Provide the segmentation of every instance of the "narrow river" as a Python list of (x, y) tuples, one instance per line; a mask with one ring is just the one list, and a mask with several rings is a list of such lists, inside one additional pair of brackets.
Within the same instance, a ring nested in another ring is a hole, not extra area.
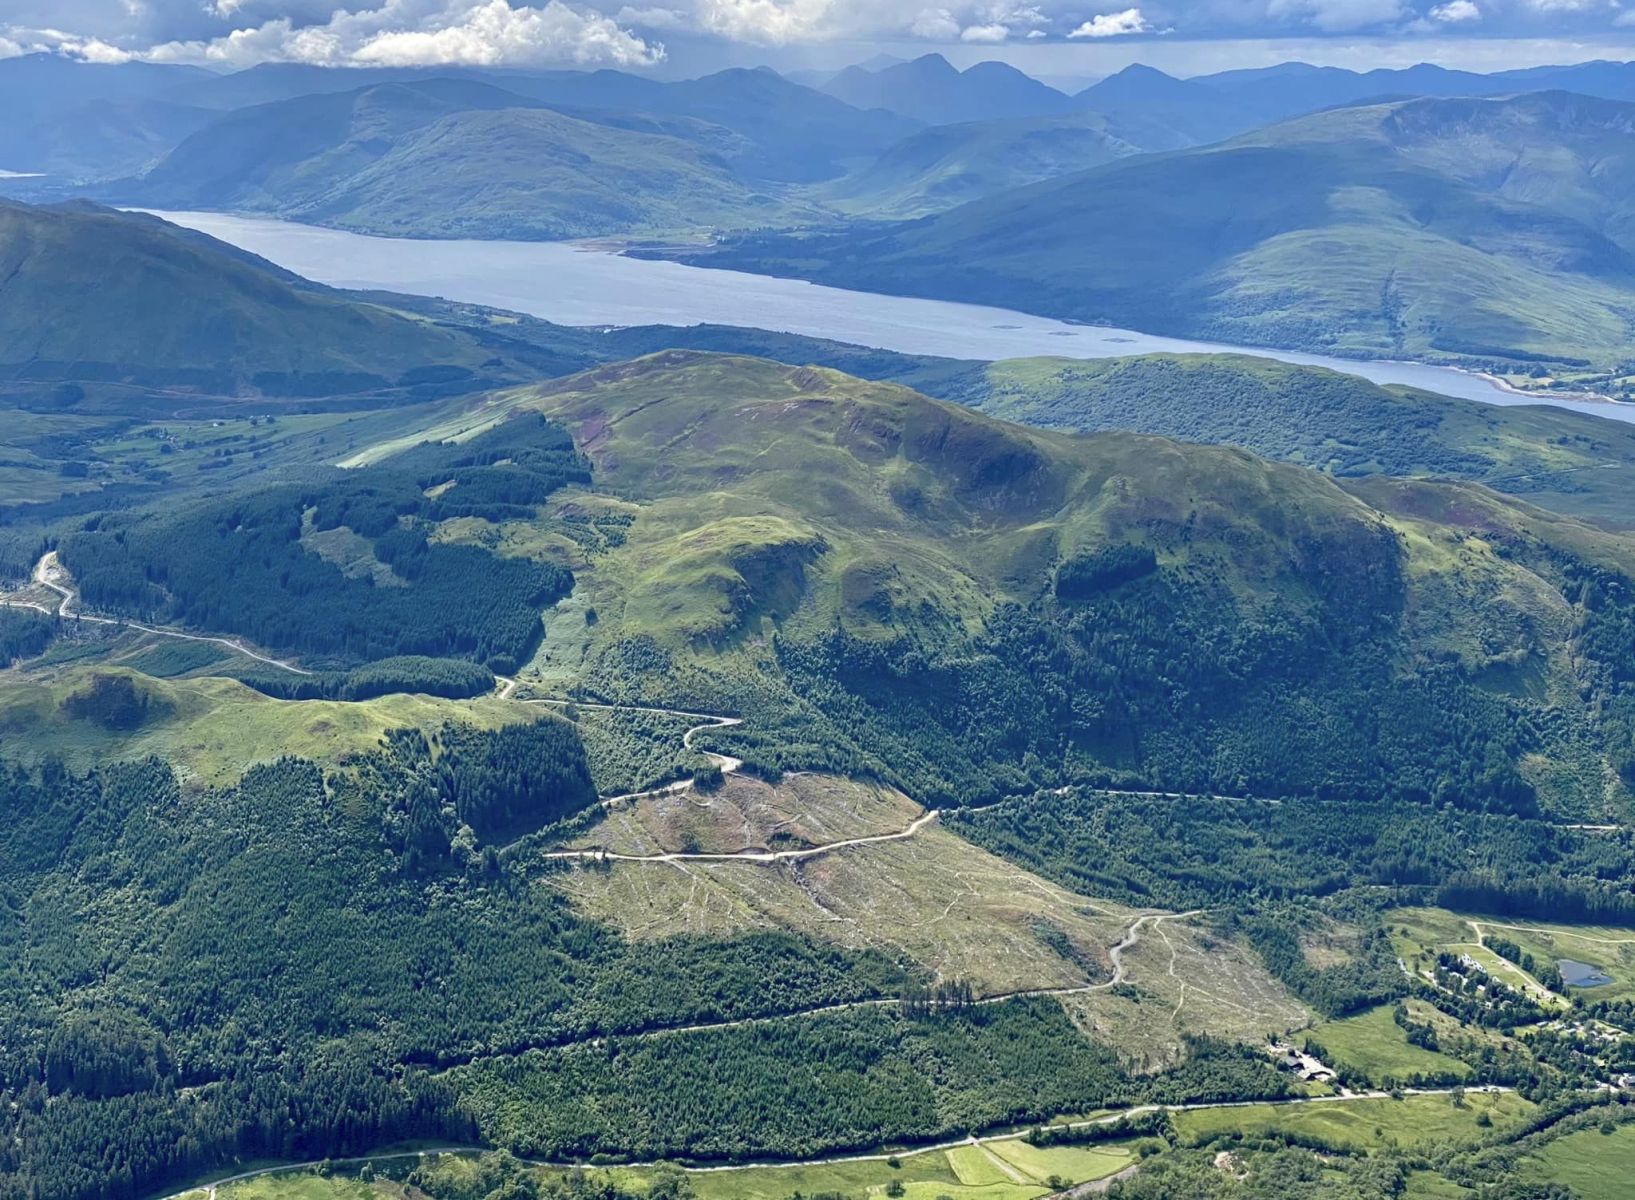
[(1422, 364), (1344, 359), (1289, 351), (1231, 346), (1150, 335), (1111, 327), (1083, 325), (969, 304), (859, 292), (766, 276), (639, 259), (571, 243), (398, 239), (363, 235), (274, 219), (203, 212), (161, 212), (156, 215), (231, 243), (315, 281), (339, 287), (387, 290), (443, 298), (518, 311), (563, 325), (606, 326), (722, 324), (798, 334), (908, 353), (986, 360), (1049, 355), (1087, 359), (1149, 353), (1248, 353), (1292, 363), (1325, 367), (1385, 384), (1400, 384), (1493, 404), (1541, 403), (1635, 423), (1635, 406), (1520, 397), (1474, 374)]

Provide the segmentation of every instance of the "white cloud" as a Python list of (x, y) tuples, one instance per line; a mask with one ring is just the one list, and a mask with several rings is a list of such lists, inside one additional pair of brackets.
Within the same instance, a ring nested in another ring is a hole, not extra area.
[(1150, 32), (1152, 27), (1139, 8), (1131, 8), (1120, 12), (1096, 15), (1069, 32), (1067, 36), (1074, 39), (1097, 39), (1131, 35)]
[(1428, 16), (1434, 21), (1445, 24), (1463, 23), (1477, 21), (1482, 18), (1482, 12), (1479, 6), (1471, 0), (1450, 0), (1445, 3), (1431, 9)]
[(841, 19), (840, 6), (830, 0), (695, 0), (695, 19), (704, 30), (735, 40), (778, 45), (801, 41), (816, 40), (824, 36)]
[(69, 47), (64, 47), (71, 53), (87, 62), (106, 64), (116, 64), (130, 61), (133, 56), (131, 52), (97, 38), (78, 39)]
[(960, 35), (961, 27), (948, 9), (925, 9), (917, 15), (910, 24), (909, 31), (915, 37), (930, 40), (953, 40)]
[(410, 66), (449, 63), (488, 66), (532, 66), (549, 64), (643, 66), (662, 60), (664, 47), (648, 43), (603, 14), (575, 9), (559, 0), (549, 0), (541, 6), (512, 6), (509, 0), (458, 0), (428, 10), (422, 0), (387, 0), (380, 8), (351, 12), (337, 9), (326, 23), (300, 26), (282, 17), (215, 38), (161, 43), (143, 56), (159, 61), (186, 61), (241, 65), (270, 60), (336, 65)]
[[(947, 43), (1034, 43), (1047, 40), (1104, 41), (1169, 31), (1196, 41), (1243, 37), (1396, 38), (1418, 47), (1426, 35), (1460, 39), (1608, 34), (1635, 24), (1635, 0), (0, 0), (0, 54), (45, 49), (106, 61), (124, 55), (236, 65), (272, 58), (332, 62), (419, 62), (444, 54), (455, 62), (639, 66), (661, 57), (657, 36), (688, 46), (696, 35), (759, 47), (911, 40)], [(1597, 56), (1588, 39), (1572, 52), (1583, 58)]]
[(457, 22), (432, 29), (381, 32), (354, 50), (350, 58), (364, 64), (398, 66), (450, 63), (485, 66), (550, 62), (589, 64), (645, 65), (663, 54), (601, 14), (584, 14), (556, 0), (539, 7), (512, 8), (507, 0), (491, 0), (468, 11)]
[(652, 29), (669, 29), (680, 30), (688, 28), (690, 24), (688, 14), (680, 10), (660, 7), (638, 8), (627, 6), (618, 10), (613, 19), (621, 25), (634, 25)]
[(27, 39), (22, 41), (0, 35), (0, 58), (11, 57), (26, 53), (53, 52), (82, 61), (105, 64), (116, 64), (129, 61), (134, 57), (132, 53), (100, 38), (83, 36), (55, 28), (45, 28), (23, 31), (9, 30)]

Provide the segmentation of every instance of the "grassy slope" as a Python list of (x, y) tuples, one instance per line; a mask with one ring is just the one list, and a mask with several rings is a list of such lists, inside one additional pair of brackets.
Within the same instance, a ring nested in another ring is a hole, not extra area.
[(236, 781), (250, 766), (290, 754), (333, 763), (376, 748), (387, 729), (434, 728), (449, 720), (487, 728), (532, 719), (537, 710), (495, 700), (451, 701), (404, 693), (361, 702), (273, 700), (229, 678), (139, 679), (152, 704), (148, 719), (133, 730), (110, 730), (92, 720), (68, 717), (61, 705), (68, 696), (84, 688), (93, 674), (121, 673), (120, 668), (75, 666), (58, 670), (29, 673), (21, 669), (0, 672), (0, 742), (6, 758), (30, 765), (57, 758), (80, 772), (102, 763), (160, 756), (192, 784), (221, 787)]
[[(580, 685), (604, 696), (786, 715), (806, 703), (789, 690), (773, 644), (808, 643), (838, 626), (868, 643), (950, 648), (982, 635), (998, 603), (1030, 604), (1049, 587), (1056, 564), (1081, 551), (1132, 540), (1153, 545), (1163, 568), (1245, 610), (1334, 627), (1329, 582), (1335, 569), (1364, 571), (1356, 589), (1400, 577), (1401, 607), (1383, 620), (1400, 670), (1447, 662), (1494, 693), (1582, 713), (1570, 644), (1579, 614), (1560, 589), (1503, 547), (1548, 544), (1627, 573), (1635, 553), (1621, 538), (1466, 486), (1357, 480), (1344, 483), (1233, 450), (1120, 434), (1090, 438), (1011, 425), (889, 385), (866, 383), (829, 371), (711, 355), (673, 352), (498, 396), (470, 414), (477, 423), (522, 404), (564, 422), (595, 465), (597, 493), (561, 492), (544, 510), (546, 527), (584, 530), (617, 497), (618, 539), (589, 547), (561, 647), (547, 669), (553, 691)], [(1593, 731), (1578, 749), (1556, 748), (1523, 764), (1546, 806), (1565, 812), (1603, 812), (1607, 785)], [(461, 539), (487, 540), (487, 531), (463, 529)]]
[(473, 371), (488, 355), (470, 338), (390, 310), (305, 285), (263, 261), (153, 219), (86, 208), (41, 208), (0, 202), (0, 277), (6, 280), (0, 312), (0, 370), (30, 378), (130, 380), (229, 390), (261, 384), (275, 390), (338, 392), (394, 384), (410, 369), (438, 364)]
[(1576, 1132), (1549, 1143), (1518, 1163), (1518, 1174), (1527, 1180), (1569, 1186), (1581, 1200), (1616, 1200), (1629, 1194), (1629, 1181), (1635, 1169), (1635, 1127), (1625, 1124), (1609, 1134), (1594, 1129)]
[[(1587, 207), (1580, 191), (1541, 171), (1519, 199), (1486, 175), (1449, 168), (1468, 140), (1469, 105), (1487, 104), (1489, 139), (1523, 160), (1550, 148), (1577, 158), (1574, 180), (1587, 176), (1610, 131), (1627, 122), (1627, 106), (1610, 104), (1590, 122), (1499, 126), (1507, 101), (1419, 101), (1415, 140), (1396, 136), (1401, 105), (1320, 114), (1206, 149), (1135, 158), (983, 200), (915, 224), (824, 239), (750, 242), (725, 255), (725, 263), (880, 290), (949, 297), (1249, 344), (1317, 347), (1351, 353), (1427, 357), (1555, 357), (1611, 364), (1627, 354), (1635, 269), (1620, 242), (1627, 208), (1615, 188)], [(1577, 100), (1555, 97), (1556, 109)]]
[(938, 391), (1005, 419), (1033, 425), (1091, 432), (1122, 430), (1240, 446), (1260, 455), (1340, 475), (1388, 474), (1473, 480), (1557, 510), (1620, 524), (1635, 522), (1630, 500), (1630, 469), (1635, 466), (1635, 427), (1550, 407), (1500, 407), (1401, 388), (1384, 388), (1353, 376), (1244, 356), (1153, 355), (1110, 360), (1016, 359), (976, 368)]
[(1391, 1005), (1382, 1005), (1349, 1017), (1318, 1022), (1308, 1034), (1331, 1055), (1330, 1064), (1374, 1081), (1385, 1079), (1407, 1080), (1417, 1076), (1439, 1076), (1451, 1073), (1462, 1078), (1470, 1074), (1471, 1069), (1459, 1060), (1409, 1044), (1403, 1029), (1394, 1023)]
[[(1368, 522), (1368, 513), (1319, 477), (1233, 452), (1134, 437), (1088, 439), (1008, 425), (891, 385), (869, 384), (834, 372), (719, 356), (675, 354), (649, 358), (503, 396), (504, 404), (532, 406), (567, 424), (596, 466), (598, 486), (644, 506), (625, 549), (597, 563), (608, 608), (597, 602), (605, 624), (617, 613), (626, 632), (648, 632), (668, 644), (725, 645), (760, 627), (762, 617), (828, 624), (838, 618), (861, 633), (981, 626), (996, 597), (1027, 598), (1040, 587), (1057, 557), (1121, 533), (1135, 522), (1181, 518), (1168, 501), (1199, 502), (1224, 529), (1254, 524), (1274, 491), (1281, 506), (1314, 522)], [(1247, 556), (1238, 564), (1219, 564), (1249, 586), (1278, 572), (1272, 562)]]
[[(1633, 560), (1623, 540), (1479, 493), (1430, 485), (1382, 485), (1362, 503), (1322, 476), (1227, 450), (1122, 434), (1086, 438), (1011, 425), (889, 385), (866, 383), (829, 371), (717, 356), (678, 353), (652, 357), (502, 396), (503, 404), (536, 407), (567, 424), (596, 465), (599, 486), (642, 506), (625, 549), (598, 561), (594, 571), (621, 576), (625, 585), (607, 599), (628, 627), (676, 644), (731, 641), (766, 615), (885, 631), (950, 618), (975, 628), (999, 597), (1028, 599), (1041, 587), (1058, 556), (1184, 518), (1193, 505), (1205, 541), (1295, 537), (1298, 523), (1342, 537), (1388, 519), (1410, 532), (1410, 562), (1429, 580), (1455, 568), (1454, 543), (1477, 557), (1460, 569), (1515, 583), (1512, 566), (1464, 545), (1456, 531), (1430, 529), (1428, 522), (1461, 523), (1448, 496), (1478, 508), (1481, 520), (1555, 538), (1609, 562)], [(1225, 573), (1238, 589), (1281, 594), (1278, 552), (1237, 552), (1222, 560), (1198, 542), (1166, 552)]]
[(1317, 1103), (1276, 1108), (1261, 1106), (1182, 1113), (1175, 1120), (1183, 1139), (1198, 1140), (1218, 1132), (1235, 1129), (1248, 1133), (1259, 1130), (1282, 1129), (1319, 1136), (1338, 1146), (1363, 1150), (1386, 1143), (1409, 1148), (1447, 1140), (1475, 1141), (1483, 1135), (1476, 1118), (1485, 1111), (1499, 1131), (1518, 1123), (1535, 1109), (1531, 1103), (1512, 1093), (1471, 1093), (1461, 1109), (1446, 1095), (1408, 1096), (1401, 1100), (1380, 1099), (1341, 1103)]

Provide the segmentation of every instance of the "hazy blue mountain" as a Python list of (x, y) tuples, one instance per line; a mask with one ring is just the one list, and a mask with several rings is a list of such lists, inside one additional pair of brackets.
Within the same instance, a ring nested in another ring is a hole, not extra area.
[(965, 202), (1054, 177), (1081, 171), (1141, 151), (1111, 132), (1107, 118), (1089, 112), (933, 126), (899, 142), (867, 168), (843, 180), (824, 193), (824, 198), (846, 211), (883, 217), (909, 218), (949, 209)]
[[(118, 186), (118, 198), (163, 208), (210, 208), (265, 212), (367, 231), (401, 235), (548, 238), (772, 224), (789, 216), (782, 203), (742, 183), (718, 151), (742, 148), (731, 132), (681, 118), (628, 117), (623, 127), (582, 120), (482, 83), (454, 78), (378, 85), (348, 93), (312, 95), (238, 110), (189, 138), (142, 178)], [(711, 149), (671, 134), (686, 122)]]
[(144, 63), (90, 64), (51, 54), (31, 54), (0, 61), (0, 169), (70, 178), (109, 176), (130, 172), (163, 153), (207, 118), (208, 114), (166, 98), (182, 84), (213, 77), (197, 68)]
[(1635, 105), (1547, 93), (1507, 99), (1419, 100), (1317, 113), (1206, 149), (1132, 158), (975, 202), (917, 222), (823, 237), (751, 239), (722, 256), (723, 265), (807, 276), (852, 287), (951, 298), (1251, 345), (1276, 345), (1394, 356), (1577, 360), (1609, 365), (1629, 358), (1635, 301), (1630, 162)]
[(37, 53), (0, 60), (0, 104), (10, 117), (98, 100), (119, 100), (175, 98), (170, 94), (190, 84), (208, 83), (221, 77), (196, 67), (135, 61), (118, 64), (88, 63), (56, 54)]
[(931, 125), (1060, 114), (1072, 109), (1072, 99), (1006, 64), (989, 60), (960, 72), (939, 54), (930, 53), (907, 63), (896, 63), (875, 69), (853, 65), (826, 82), (823, 90), (861, 109), (884, 109)]
[(381, 83), (420, 83), (436, 78), (485, 84), (537, 103), (587, 116), (603, 110), (665, 118), (692, 118), (730, 129), (745, 140), (733, 164), (745, 176), (778, 181), (813, 181), (839, 176), (848, 163), (865, 160), (918, 127), (916, 122), (886, 112), (864, 112), (832, 96), (788, 80), (769, 70), (730, 69), (692, 80), (666, 82), (615, 70), (538, 72), (460, 68), (414, 69), (321, 68), (295, 64), (266, 64), (236, 74), (202, 81), (179, 93), (191, 103), (221, 108), (235, 108), (322, 93), (342, 93)]
[(1153, 150), (1177, 149), (1223, 139), (1253, 126), (1256, 122), (1243, 120), (1238, 113), (1224, 109), (1219, 92), (1201, 84), (1175, 78), (1153, 68), (1136, 63), (1078, 93), (1073, 99), (1081, 109), (1099, 112), (1120, 125), (1138, 126), (1145, 131), (1139, 141)]
[(41, 173), (53, 182), (69, 183), (135, 174), (220, 115), (210, 110), (153, 99), (99, 99), (0, 128), (0, 163), (10, 170)]
[[(1221, 140), (1267, 124), (1337, 106), (1411, 98), (1491, 97), (1546, 90), (1566, 90), (1604, 99), (1635, 100), (1635, 64), (1600, 62), (1483, 74), (1423, 64), (1401, 69), (1378, 69), (1365, 72), (1293, 62), (1265, 68), (1230, 71), (1183, 80), (1137, 64), (1078, 93), (1073, 99), (1082, 107), (1101, 112), (1115, 120), (1140, 118), (1168, 130), (1175, 140), (1167, 149)], [(1141, 144), (1157, 145), (1151, 135)]]

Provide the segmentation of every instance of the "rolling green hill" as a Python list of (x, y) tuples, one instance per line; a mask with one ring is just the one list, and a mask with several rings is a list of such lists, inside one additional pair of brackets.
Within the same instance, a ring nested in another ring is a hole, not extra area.
[(927, 380), (926, 390), (1023, 424), (1088, 432), (1129, 431), (1241, 447), (1268, 458), (1301, 464), (1339, 476), (1392, 475), (1475, 481), (1551, 509), (1625, 526), (1635, 524), (1635, 504), (1630, 503), (1630, 471), (1635, 468), (1635, 427), (1592, 414), (1542, 406), (1499, 406), (1396, 387), (1381, 387), (1355, 376), (1246, 356), (1151, 355), (1105, 360), (1035, 359), (998, 362)]
[[(738, 356), (672, 350), (423, 412), (300, 485), (240, 476), (227, 494), (90, 517), (57, 550), (86, 607), (234, 633), (320, 661), (451, 653), (494, 662), (518, 685), (474, 699), (270, 700), (220, 677), (222, 654), (185, 655), (153, 633), (15, 624), (17, 665), (0, 672), (0, 899), (0, 1080), (17, 1101), (0, 1111), (0, 1185), (17, 1194), (137, 1200), (251, 1157), (315, 1161), (404, 1141), (483, 1142), (546, 1158), (809, 1158), (1138, 1103), (1287, 1098), (1297, 1086), (1251, 1044), (1315, 1011), (1336, 1019), (1410, 992), (1381, 914), (1399, 903), (1621, 923), (1635, 918), (1628, 839), (1579, 825), (1627, 816), (1635, 770), (1635, 541), (1465, 484), (1333, 476), (1229, 447), (1025, 427), (887, 383)], [(1518, 1119), (1605, 1072), (1585, 1054), (1506, 1035), (1492, 1052), (1449, 1035), (1434, 1060), (1461, 1080), (1516, 1079), (1527, 1095), (1422, 1100), (1467, 1133), (1472, 1108)], [(741, 756), (748, 770), (598, 807), (596, 789), (672, 777), (680, 749)], [(1459, 1036), (1537, 1019), (1534, 1010), (1458, 982), (1413, 994), (1460, 1006)], [(1114, 399), (1188, 370), (1242, 390), (1256, 363), (1154, 360), (1115, 367)], [(255, 686), (297, 696), (311, 681), (286, 671)], [(1354, 1146), (1386, 1115), (1341, 1122)], [(1252, 1129), (1275, 1128), (1287, 1110), (1255, 1108)], [(1071, 994), (1007, 996), (1007, 989), (1068, 984)], [(1270, 367), (1269, 403), (1292, 402)]]
[[(780, 765), (838, 765), (881, 772), (920, 799), (967, 800), (1070, 778), (1117, 778), (1263, 794), (1315, 791), (1442, 795), (1457, 803), (1602, 811), (1607, 761), (1622, 762), (1620, 722), (1575, 700), (1580, 620), (1624, 621), (1621, 608), (1589, 617), (1576, 606), (1583, 579), (1635, 566), (1625, 540), (1472, 487), (1407, 482), (1369, 490), (1235, 451), (1117, 433), (1088, 438), (1014, 426), (889, 385), (867, 384), (834, 372), (708, 355), (673, 353), (501, 395), (504, 407), (534, 407), (567, 426), (592, 464), (594, 494), (562, 493), (556, 520), (618, 520), (617, 541), (589, 544), (575, 593), (598, 614), (577, 665), (556, 682), (606, 696), (693, 708), (755, 709), (763, 724), (738, 735), (748, 757)], [(1516, 743), (1514, 731), (1548, 708), (1557, 732)], [(1466, 736), (1489, 748), (1446, 756)]]
[(305, 396), (412, 389), (418, 384), (480, 386), (480, 381), (521, 374), (471, 336), (317, 287), (250, 255), (156, 219), (87, 206), (39, 207), (0, 201), (0, 275), (6, 280), (0, 312), (0, 373), (13, 380), (135, 384), (214, 394)]
[(710, 261), (880, 291), (939, 296), (1249, 345), (1277, 345), (1350, 354), (1474, 361), (1577, 360), (1608, 368), (1629, 356), (1635, 300), (1635, 261), (1625, 243), (1628, 217), (1622, 153), (1635, 106), (1557, 93), (1492, 100), (1422, 100), (1321, 113), (1208, 148), (1134, 158), (979, 201), (921, 221), (828, 236), (747, 238)]
[[(122, 198), (164, 208), (227, 208), (270, 213), (360, 230), (394, 235), (556, 239), (622, 232), (671, 232), (775, 223), (791, 213), (781, 202), (738, 181), (718, 150), (733, 143), (727, 131), (680, 119), (596, 124), (485, 85), (452, 79), (378, 85), (347, 93), (308, 96), (238, 111), (186, 140), (140, 180), (114, 186)], [(693, 133), (708, 146), (673, 135)]]

